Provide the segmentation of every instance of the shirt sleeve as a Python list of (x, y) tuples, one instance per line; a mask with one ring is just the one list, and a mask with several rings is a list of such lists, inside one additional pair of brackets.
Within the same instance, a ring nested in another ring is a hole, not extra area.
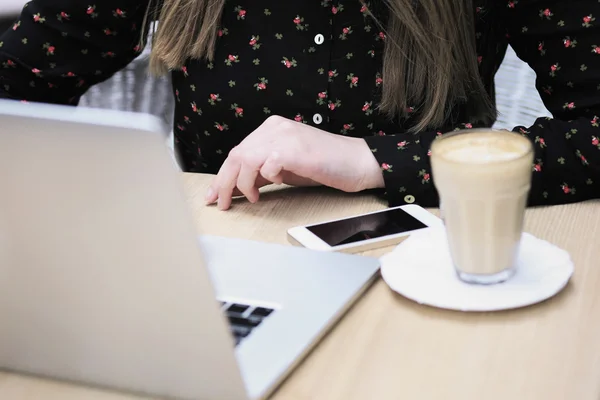
[(138, 56), (141, 51), (139, 44), (142, 32), (148, 32), (142, 25), (149, 0), (103, 0), (96, 3), (78, 0), (34, 0), (26, 4), (18, 20), (0, 38), (0, 97), (58, 104), (76, 104), (89, 87), (107, 79)]
[[(529, 137), (535, 150), (529, 206), (573, 203), (600, 197), (600, 2), (582, 0), (508, 1), (506, 5), (507, 34), (509, 42), (519, 57), (535, 71), (537, 77), (536, 86), (545, 105), (554, 118), (538, 118), (531, 127), (517, 126), (513, 130)], [(429, 147), (437, 133), (429, 131), (417, 137), (406, 134), (365, 138), (383, 171), (389, 205), (400, 205), (409, 202), (416, 202), (426, 207), (438, 206), (438, 198), (430, 176)]]

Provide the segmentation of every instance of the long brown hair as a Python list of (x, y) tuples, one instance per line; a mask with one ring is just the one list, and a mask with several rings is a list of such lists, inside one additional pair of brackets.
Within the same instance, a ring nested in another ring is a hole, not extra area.
[[(392, 117), (407, 117), (409, 108), (416, 117), (412, 131), (418, 132), (428, 128), (440, 128), (447, 120), (451, 111), (459, 104), (468, 104), (471, 119), (488, 123), (494, 120), (496, 111), (479, 75), (475, 44), (474, 10), (472, 0), (374, 0), (384, 2), (389, 10), (389, 18), (386, 24), (375, 21), (387, 35), (383, 63), (383, 84), (380, 110)], [(156, 74), (162, 74), (182, 67), (188, 58), (213, 60), (220, 21), (226, 0), (163, 0), (159, 11), (150, 9), (149, 16), (158, 19), (159, 23), (154, 36), (150, 64), (151, 71)]]

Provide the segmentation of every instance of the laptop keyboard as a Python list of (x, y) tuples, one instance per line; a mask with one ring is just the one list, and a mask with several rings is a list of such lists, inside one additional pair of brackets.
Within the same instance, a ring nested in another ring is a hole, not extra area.
[(236, 346), (243, 340), (248, 337), (253, 330), (257, 327), (269, 316), (273, 313), (274, 309), (265, 307), (254, 306), (245, 304), (230, 302), (221, 302), (223, 312), (227, 316), (232, 334), (234, 337)]

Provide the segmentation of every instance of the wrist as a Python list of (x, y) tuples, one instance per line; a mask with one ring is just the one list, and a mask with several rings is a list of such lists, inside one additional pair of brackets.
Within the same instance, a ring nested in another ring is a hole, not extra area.
[(362, 183), (360, 186), (360, 190), (378, 189), (385, 187), (382, 170), (378, 162), (369, 146), (365, 140), (361, 138), (356, 138), (360, 156), (359, 158), (360, 162), (358, 164), (362, 173)]

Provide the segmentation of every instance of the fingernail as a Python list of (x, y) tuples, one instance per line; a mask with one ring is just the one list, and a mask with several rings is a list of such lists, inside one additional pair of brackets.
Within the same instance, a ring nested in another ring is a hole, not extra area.
[(208, 188), (207, 192), (206, 193), (205, 199), (207, 202), (211, 202), (214, 192), (212, 188)]

